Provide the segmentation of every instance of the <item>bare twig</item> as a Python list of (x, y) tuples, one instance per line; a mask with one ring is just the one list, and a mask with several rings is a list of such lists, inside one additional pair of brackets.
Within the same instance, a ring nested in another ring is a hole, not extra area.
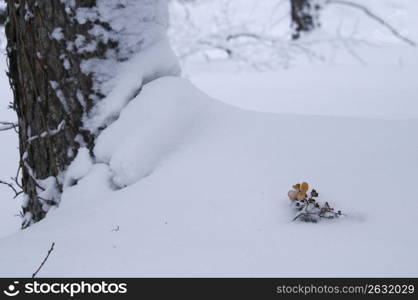
[(118, 232), (120, 230), (120, 226), (118, 225), (117, 227), (111, 230), (111, 232)]
[(382, 18), (373, 13), (371, 10), (364, 6), (353, 2), (342, 0), (327, 0), (325, 4), (335, 4), (348, 6), (356, 9), (360, 10), (368, 16), (388, 29), (395, 36), (399, 39), (412, 46), (416, 46), (418, 44), (412, 40), (408, 38), (403, 35), (394, 27)]
[(262, 39), (261, 38), (260, 35), (254, 33), (248, 32), (243, 32), (241, 33), (232, 33), (227, 35), (225, 39), (228, 41), (235, 39), (246, 37), (247, 38), (252, 38), (258, 40)]
[(13, 129), (16, 131), (17, 123), (14, 122), (0, 121), (0, 131), (4, 131), (8, 130)]
[(7, 182), (0, 180), (0, 184), (6, 185), (8, 187), (14, 192), (15, 196), (12, 198), (14, 199), (18, 197), (19, 195), (23, 193), (23, 191), (22, 190), (18, 191), (14, 186), (12, 183)]
[(32, 274), (32, 278), (35, 278), (38, 273), (42, 268), (48, 259), (50, 255), (54, 249), (54, 247), (55, 243), (53, 242), (50, 249), (49, 250), (45, 258), (41, 264), (36, 271)]
[(301, 217), (304, 217), (312, 215), (314, 216), (318, 216), (320, 218), (330, 219), (334, 219), (336, 215), (341, 216), (344, 214), (338, 213), (334, 213), (335, 215), (333, 216), (328, 216), (320, 213), (304, 212), (303, 212), (299, 214), (291, 221), (295, 221)]
[(303, 216), (315, 215), (319, 215), (315, 213), (304, 212), (302, 213), (301, 213), (295, 217), (292, 221), (295, 221), (299, 218)]
[(19, 165), (17, 170), (16, 173), (15, 177), (11, 177), (11, 178), (18, 187), (23, 190), (23, 186), (22, 186), (20, 182), (19, 184), (19, 176), (21, 168), (21, 165)]

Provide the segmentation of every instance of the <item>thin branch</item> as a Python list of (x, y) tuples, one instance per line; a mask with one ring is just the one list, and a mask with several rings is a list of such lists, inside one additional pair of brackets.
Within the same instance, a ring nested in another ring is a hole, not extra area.
[(8, 130), (13, 129), (16, 131), (17, 123), (13, 122), (10, 122), (0, 121), (0, 131), (4, 131)]
[(336, 215), (340, 216), (344, 215), (342, 214), (334, 213), (335, 216), (327, 216), (321, 213), (305, 212), (303, 212), (301, 213), (295, 217), (292, 221), (296, 221), (298, 219), (303, 216), (308, 216), (312, 215), (317, 216), (320, 218), (330, 219), (334, 219)]
[(364, 6), (359, 4), (348, 1), (342, 0), (327, 0), (325, 4), (335, 4), (348, 6), (356, 9), (360, 10), (368, 16), (385, 27), (392, 32), (392, 34), (398, 38), (399, 39), (412, 46), (417, 46), (416, 42), (408, 38), (403, 35), (394, 27), (387, 22), (382, 18), (373, 13), (371, 10)]
[(54, 249), (54, 247), (55, 243), (53, 242), (50, 249), (49, 250), (45, 258), (41, 264), (36, 271), (32, 274), (32, 278), (35, 278), (38, 273), (42, 268), (48, 259), (50, 255)]
[(21, 184), (20, 182), (19, 184), (19, 176), (21, 168), (21, 166), (19, 163), (18, 169), (17, 169), (15, 177), (11, 177), (11, 178), (19, 188), (23, 190), (23, 188)]
[(315, 213), (305, 212), (303, 212), (301, 213), (295, 217), (292, 221), (295, 221), (299, 218), (303, 216), (315, 215), (319, 215)]
[(15, 196), (12, 198), (14, 199), (18, 197), (19, 195), (23, 193), (23, 191), (18, 191), (13, 185), (13, 184), (0, 180), (0, 184), (6, 185), (7, 186), (14, 192)]
[(252, 38), (258, 40), (262, 39), (261, 38), (258, 34), (247, 32), (244, 32), (240, 33), (232, 33), (226, 36), (226, 41), (229, 41), (234, 39), (243, 38), (241, 37)]

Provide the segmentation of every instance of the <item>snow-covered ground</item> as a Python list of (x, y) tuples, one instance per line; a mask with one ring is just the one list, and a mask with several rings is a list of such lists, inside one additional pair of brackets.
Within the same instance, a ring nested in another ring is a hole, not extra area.
[[(207, 98), (184, 79), (162, 78), (146, 86), (140, 96), (130, 104), (129, 109), (108, 131), (121, 130), (127, 133), (111, 143), (104, 141), (103, 147), (108, 147), (116, 164), (95, 164), (77, 186), (66, 189), (60, 208), (49, 215), (46, 220), (22, 232), (1, 240), (0, 276), (29, 276), (39, 261), (33, 256), (42, 256), (52, 242), (56, 243), (54, 253), (41, 275), (46, 276), (417, 276), (418, 262), (414, 258), (418, 245), (415, 230), (418, 218), (418, 205), (413, 194), (418, 166), (418, 141), (413, 138), (418, 128), (418, 120), (380, 120), (376, 119), (272, 114), (244, 111)], [(286, 193), (292, 184), (306, 179), (318, 189), (323, 200), (327, 200), (347, 214), (345, 219), (318, 224), (291, 223), (292, 215)], [(136, 115), (145, 111), (154, 121), (148, 128), (132, 128)], [(114, 190), (110, 180), (116, 178), (122, 184), (142, 179), (121, 190)], [(131, 141), (148, 140), (141, 149), (134, 146), (127, 148)]]
[(223, 101), (242, 108), (256, 111), (286, 114), (336, 116), (387, 119), (409, 119), (418, 118), (418, 91), (417, 66), (409, 65), (401, 67), (396, 65), (386, 66), (374, 66), (369, 67), (355, 66), (306, 66), (272, 72), (245, 74), (237, 75), (233, 73), (213, 74), (198, 74), (190, 77), (191, 81), (208, 94)]
[[(414, 191), (418, 166), (418, 91), (417, 50), (408, 46), (388, 46), (378, 50), (361, 52), (369, 64), (307, 64), (288, 69), (259, 73), (235, 73), (224, 61), (195, 65), (186, 72), (190, 80), (176, 77), (164, 77), (146, 84), (139, 95), (126, 106), (118, 119), (99, 136), (95, 150), (97, 160), (95, 164), (80, 156), (73, 173), (81, 178), (77, 185), (66, 188), (59, 208), (51, 211), (46, 219), (23, 231), (5, 236), (17, 230), (17, 204), (9, 200), (12, 194), (0, 185), (2, 204), (0, 215), (0, 277), (31, 276), (54, 241), (55, 249), (39, 276), (267, 276), (418, 276), (418, 239), (415, 229), (418, 225), (418, 204)], [(292, 185), (305, 180), (319, 191), (321, 201), (328, 201), (347, 216), (315, 224), (290, 221), (295, 217), (286, 194)], [(14, 175), (17, 163), (16, 140), (11, 131), (0, 135), (2, 148), (0, 176), (6, 177)], [(2, 96), (10, 97), (6, 76), (1, 76)], [(13, 117), (2, 108), (2, 119)]]

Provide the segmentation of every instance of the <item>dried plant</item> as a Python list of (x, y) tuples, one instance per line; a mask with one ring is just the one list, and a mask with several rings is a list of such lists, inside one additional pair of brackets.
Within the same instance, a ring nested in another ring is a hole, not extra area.
[(305, 182), (302, 183), (293, 185), (293, 189), (288, 192), (288, 195), (296, 211), (296, 215), (293, 220), (294, 221), (299, 220), (307, 222), (317, 222), (324, 218), (327, 219), (334, 219), (342, 216), (341, 210), (335, 211), (333, 207), (330, 206), (328, 202), (326, 202), (323, 204), (319, 203), (316, 198), (319, 196), (318, 192), (313, 188), (308, 195), (309, 188), (309, 184)]

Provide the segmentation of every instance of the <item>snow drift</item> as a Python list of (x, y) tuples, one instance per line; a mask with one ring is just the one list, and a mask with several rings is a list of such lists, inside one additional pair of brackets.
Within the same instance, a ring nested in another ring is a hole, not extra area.
[(164, 77), (156, 80), (145, 86), (139, 95), (128, 104), (121, 114), (119, 119), (103, 131), (98, 138), (95, 150), (95, 154), (98, 160), (109, 164), (111, 169), (115, 173), (114, 182), (121, 187), (131, 184), (152, 173), (159, 163), (184, 142), (192, 132), (197, 129), (204, 118), (211, 113), (213, 104), (199, 91), (183, 79), (174, 77)]
[[(145, 85), (142, 92), (122, 111), (120, 118), (105, 130), (99, 138), (95, 151), (99, 159), (78, 183), (65, 189), (60, 208), (50, 212), (46, 219), (17, 234), (0, 240), (0, 276), (29, 276), (53, 241), (57, 246), (39, 276), (417, 276), (417, 260), (411, 260), (418, 248), (415, 232), (418, 218), (418, 204), (404, 191), (415, 185), (415, 175), (418, 168), (417, 139), (411, 139), (418, 127), (417, 120), (391, 121), (353, 118), (280, 115), (246, 111), (225, 105), (202, 94), (185, 79), (165, 77)], [(321, 199), (331, 201), (349, 216), (331, 223), (309, 224), (291, 222), (292, 215), (286, 194), (292, 184), (305, 179), (319, 190)]]

